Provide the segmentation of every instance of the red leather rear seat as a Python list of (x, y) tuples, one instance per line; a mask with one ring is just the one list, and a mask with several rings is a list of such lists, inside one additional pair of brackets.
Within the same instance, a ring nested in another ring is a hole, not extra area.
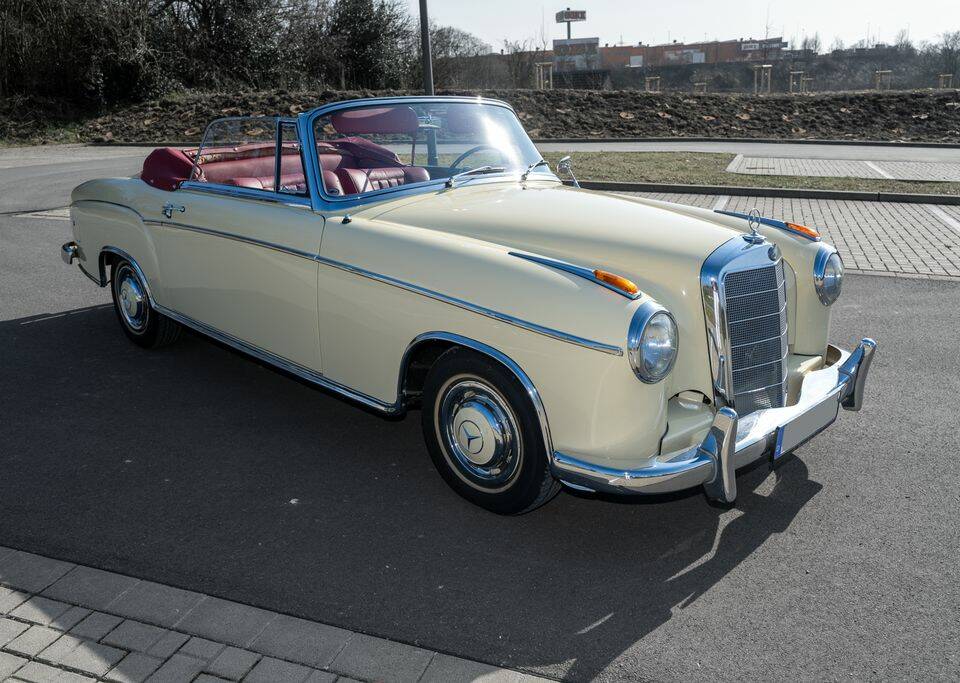
[[(324, 145), (318, 150), (324, 186), (327, 193), (336, 196), (362, 193), (430, 180), (429, 172), (425, 168), (403, 166), (392, 152), (361, 138), (346, 138), (341, 141), (344, 149), (337, 147), (336, 143)], [(257, 189), (274, 190), (275, 157), (271, 154), (269, 145), (257, 144), (240, 148), (204, 149), (197, 181)], [(190, 174), (196, 150), (182, 150), (164, 148), (153, 151), (145, 160), (141, 178), (150, 185), (165, 190), (175, 190)], [(287, 192), (306, 193), (305, 175), (299, 153), (285, 153), (281, 158), (281, 184)]]
[[(270, 190), (274, 190), (274, 177), (272, 174), (268, 176), (254, 177), (238, 177), (225, 180), (223, 184), (234, 186)], [(289, 174), (281, 176), (281, 191), (292, 193), (304, 193), (306, 189), (305, 177), (301, 174)]]
[[(270, 190), (273, 184), (272, 178), (275, 170), (275, 156), (261, 156), (257, 157), (208, 162), (201, 165), (204, 178), (210, 183), (232, 184), (228, 181), (239, 178), (257, 178), (270, 177)], [(304, 174), (299, 154), (284, 154), (281, 159), (281, 176), (290, 175), (298, 175), (302, 178)]]

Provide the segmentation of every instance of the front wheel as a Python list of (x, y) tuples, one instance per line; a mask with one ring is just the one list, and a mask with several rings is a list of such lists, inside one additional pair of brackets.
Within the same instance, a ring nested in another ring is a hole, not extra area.
[(547, 465), (548, 457), (538, 417), (528, 396), (516, 378), (500, 364), (484, 356), (463, 348), (455, 348), (443, 354), (428, 373), (423, 392), (422, 429), (432, 460), (443, 478), (456, 492), (467, 500), (498, 514), (521, 514), (546, 503), (559, 491), (560, 485), (552, 476)]
[(143, 348), (156, 348), (173, 343), (179, 338), (181, 331), (180, 325), (152, 308), (145, 284), (132, 264), (124, 259), (115, 263), (112, 268), (111, 289), (115, 311), (125, 334), (132, 341)]

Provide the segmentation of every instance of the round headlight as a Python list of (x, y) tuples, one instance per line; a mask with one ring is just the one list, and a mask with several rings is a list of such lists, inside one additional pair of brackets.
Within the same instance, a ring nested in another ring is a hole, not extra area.
[(841, 294), (843, 275), (843, 263), (838, 253), (833, 248), (823, 245), (817, 255), (814, 266), (814, 275), (815, 287), (819, 298), (823, 305), (828, 306), (835, 302)]
[(663, 379), (673, 367), (678, 352), (678, 328), (672, 316), (664, 307), (648, 301), (638, 309), (633, 318), (628, 335), (628, 356), (633, 371), (640, 380), (647, 383), (656, 383)]

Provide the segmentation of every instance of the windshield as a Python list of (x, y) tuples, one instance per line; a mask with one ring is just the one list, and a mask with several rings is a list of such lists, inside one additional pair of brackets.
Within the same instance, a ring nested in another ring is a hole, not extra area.
[[(385, 105), (375, 104), (341, 109), (317, 118), (314, 129), (324, 191), (330, 196), (348, 196), (452, 177), (467, 171), (475, 172), (461, 176), (459, 182), (492, 174), (523, 172), (542, 158), (512, 111), (506, 107), (480, 102), (427, 101)], [(550, 168), (542, 165), (533, 169), (531, 174), (548, 173)]]

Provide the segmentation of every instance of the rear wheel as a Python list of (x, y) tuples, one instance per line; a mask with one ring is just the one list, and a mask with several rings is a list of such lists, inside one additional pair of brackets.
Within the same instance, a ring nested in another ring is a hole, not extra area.
[(551, 499), (561, 487), (549, 472), (547, 454), (537, 413), (522, 386), (506, 368), (491, 359), (466, 349), (457, 348), (444, 353), (429, 371), (424, 387), (422, 418), (423, 433), (432, 459), (440, 474), (455, 491), (468, 500), (497, 514), (520, 514), (538, 507)]
[(179, 324), (157, 312), (153, 309), (144, 283), (133, 266), (127, 260), (120, 260), (112, 266), (111, 289), (115, 310), (124, 332), (131, 341), (144, 348), (156, 348), (173, 343), (179, 338), (181, 331)]

